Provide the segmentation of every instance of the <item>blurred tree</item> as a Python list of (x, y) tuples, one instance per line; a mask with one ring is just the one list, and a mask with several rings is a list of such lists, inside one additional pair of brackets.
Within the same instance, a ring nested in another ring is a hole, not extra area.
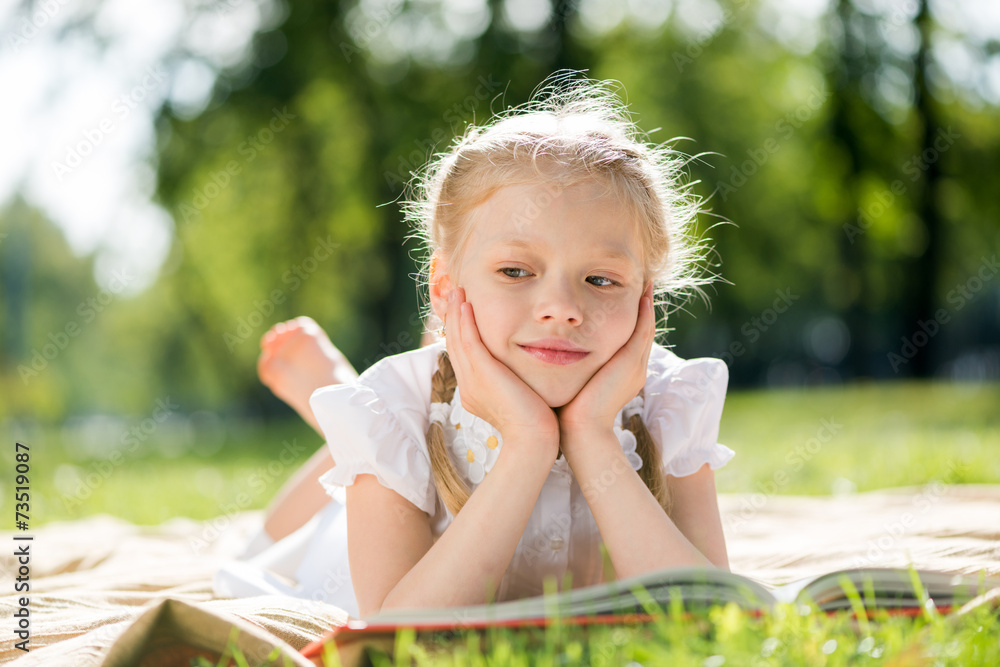
[[(420, 246), (403, 224), (398, 204), (413, 173), (473, 123), (526, 100), (540, 81), (559, 68), (588, 69), (589, 76), (621, 80), (639, 124), (658, 142), (681, 136), (673, 145), (688, 154), (693, 191), (712, 207), (699, 229), (717, 248), (710, 267), (730, 282), (711, 287), (712, 312), (695, 300), (671, 317), (669, 340), (683, 356), (715, 355), (729, 362), (733, 385), (940, 373), (971, 349), (995, 349), (999, 326), (993, 248), (1000, 246), (1000, 207), (992, 177), (1000, 167), (1000, 88), (987, 77), (1000, 63), (1000, 41), (958, 28), (945, 6), (927, 2), (907, 8), (846, 0), (816, 6), (730, 0), (629, 3), (601, 0), (443, 2), (388, 0), (289, 3), (255, 0), (260, 22), (245, 57), (219, 61), (205, 56), (188, 37), (234, 9), (230, 1), (187, 6), (187, 27), (164, 66), (179, 81), (182, 71), (209, 71), (216, 78), (206, 107), (194, 109), (171, 97), (157, 120), (157, 198), (175, 219), (173, 247), (155, 285), (121, 307), (110, 307), (72, 342), (61, 363), (24, 391), (16, 370), (75, 316), (78, 306), (99, 294), (92, 258), (74, 259), (61, 239), (37, 213), (17, 203), (4, 212), (0, 241), (0, 315), (4, 316), (3, 411), (60, 417), (68, 410), (144, 410), (158, 396), (169, 395), (187, 409), (285, 410), (255, 379), (256, 342), (272, 323), (304, 313), (317, 319), (359, 368), (418, 343), (422, 312), (411, 277), (420, 270)], [(951, 320), (920, 346), (916, 333), (943, 309)], [(978, 78), (949, 70), (949, 54), (959, 51)], [(82, 20), (74, 28), (76, 34), (101, 32)]]
[[(98, 377), (102, 368), (92, 354), (100, 339), (99, 321), (112, 307), (117, 295), (111, 291), (98, 289), (93, 277), (92, 261), (75, 258), (61, 233), (42, 214), (16, 198), (0, 215), (0, 330), (3, 336), (0, 358), (0, 417), (28, 415), (38, 419), (59, 419), (71, 407), (87, 403), (93, 389), (80, 378)], [(100, 392), (107, 406), (115, 405), (117, 397), (108, 392)]]
[[(200, 376), (196, 366), (208, 362), (223, 381), (214, 400), (228, 394), (266, 396), (253, 377), (256, 341), (271, 323), (305, 312), (315, 317), (361, 369), (383, 356), (415, 347), (423, 326), (412, 280), (418, 249), (403, 225), (398, 207), (378, 206), (406, 197), (405, 186), (435, 151), (443, 150), (471, 122), (483, 120), (502, 106), (526, 100), (534, 86), (552, 70), (584, 61), (584, 49), (575, 47), (565, 31), (574, 3), (560, 5), (533, 28), (511, 24), (502, 3), (492, 2), (478, 32), (467, 32), (464, 41), (449, 31), (445, 9), (391, 2), (375, 9), (348, 2), (296, 6), (274, 35), (257, 35), (252, 63), (259, 62), (271, 42), (290, 45), (286, 54), (248, 78), (246, 63), (220, 74), (213, 103), (198, 118), (184, 119), (167, 107), (161, 119), (160, 195), (178, 222), (176, 257), (157, 289), (178, 309), (174, 338), (165, 347), (180, 355), (183, 348), (203, 350), (196, 360), (164, 359), (178, 382)], [(391, 56), (371, 50), (401, 25), (434, 37), (402, 46)], [(299, 280), (287, 274), (316, 250), (318, 238), (337, 246), (332, 259)], [(290, 117), (287, 126), (269, 136), (276, 109)], [(449, 38), (453, 47), (440, 52)]]

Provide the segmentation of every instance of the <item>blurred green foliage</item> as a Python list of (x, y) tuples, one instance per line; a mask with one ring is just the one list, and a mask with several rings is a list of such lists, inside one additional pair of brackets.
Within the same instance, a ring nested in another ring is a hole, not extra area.
[[(961, 300), (955, 298), (1000, 245), (1000, 204), (992, 181), (1000, 166), (1000, 110), (934, 62), (933, 45), (958, 40), (983, 68), (997, 59), (998, 42), (957, 34), (920, 3), (918, 16), (880, 15), (867, 4), (836, 0), (819, 17), (802, 19), (800, 30), (781, 29), (772, 3), (734, 0), (675, 6), (661, 23), (635, 15), (616, 22), (599, 14), (628, 13), (619, 2), (558, 2), (538, 29), (518, 28), (501, 0), (490, 0), (479, 28), (469, 16), (458, 38), (444, 4), (342, 2), (277, 3), (284, 21), (257, 34), (247, 59), (220, 70), (209, 106), (193, 118), (165, 104), (157, 121), (157, 198), (174, 220), (172, 247), (154, 285), (137, 296), (112, 295), (99, 316), (85, 322), (88, 300), (102, 295), (89, 257), (73, 257), (60, 235), (35, 211), (17, 201), (0, 214), (0, 309), (4, 337), (0, 370), (0, 417), (56, 420), (82, 412), (147, 415), (157, 399), (170, 398), (185, 414), (207, 409), (230, 415), (290, 413), (257, 382), (254, 365), (260, 336), (275, 322), (306, 313), (318, 321), (360, 370), (384, 355), (412, 348), (419, 337), (421, 308), (413, 278), (421, 257), (397, 206), (411, 172), (471, 123), (526, 100), (535, 86), (559, 67), (587, 69), (589, 77), (618, 79), (640, 125), (657, 142), (683, 137), (673, 145), (692, 156), (689, 173), (711, 212), (700, 223), (717, 250), (714, 268), (725, 280), (709, 290), (711, 311), (698, 300), (671, 316), (669, 340), (682, 356), (717, 355), (729, 362), (732, 386), (820, 384), (847, 379), (943, 375), (996, 378), (1000, 280), (987, 280)], [(950, 320), (905, 358), (899, 356), (930, 316), (944, 308)], [(198, 58), (179, 44), (171, 64)], [(890, 37), (894, 29), (909, 31), (909, 47)], [(780, 313), (773, 306), (783, 293), (793, 301)], [(220, 9), (209, 5), (189, 8), (191, 16)], [(67, 324), (81, 327), (60, 346)]]

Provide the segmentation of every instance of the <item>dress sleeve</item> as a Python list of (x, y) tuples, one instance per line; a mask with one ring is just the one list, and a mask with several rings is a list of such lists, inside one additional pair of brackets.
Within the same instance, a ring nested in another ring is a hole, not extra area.
[[(432, 481), (429, 459), (425, 442), (425, 430), (420, 429), (421, 422), (419, 405), (412, 409), (390, 410), (387, 401), (370, 386), (354, 384), (324, 387), (313, 393), (310, 404), (330, 448), (335, 466), (318, 480), (332, 497), (342, 502), (346, 500), (345, 487), (351, 485), (359, 474), (373, 474), (381, 485), (395, 491), (432, 517), (435, 513), (437, 493)], [(421, 413), (426, 422), (426, 407)]]
[(676, 477), (694, 474), (707, 462), (714, 471), (727, 463), (735, 454), (731, 449), (717, 442), (722, 411), (728, 383), (728, 368), (722, 360), (709, 358), (682, 360), (660, 347), (657, 354), (651, 354), (650, 371), (645, 389), (645, 418), (647, 427), (655, 441), (661, 447), (663, 465), (666, 473)]

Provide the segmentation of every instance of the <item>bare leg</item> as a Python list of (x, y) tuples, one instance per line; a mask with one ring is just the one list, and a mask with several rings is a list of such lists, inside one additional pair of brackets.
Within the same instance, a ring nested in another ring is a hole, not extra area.
[(267, 508), (264, 521), (264, 530), (272, 540), (277, 541), (290, 534), (306, 523), (310, 519), (331, 500), (321, 485), (317, 481), (320, 476), (334, 467), (335, 463), (328, 447), (324, 446), (316, 451), (304, 465), (295, 472), (278, 492)]
[[(322, 435), (317, 421), (309, 405), (309, 398), (316, 389), (333, 384), (355, 382), (357, 373), (314, 320), (306, 316), (275, 325), (261, 340), (262, 352), (258, 361), (258, 373), (262, 382), (299, 413), (301, 417)], [(323, 446), (289, 480), (278, 492), (266, 511), (264, 530), (270, 538), (276, 541), (290, 534), (303, 525), (331, 500), (316, 479), (335, 465), (329, 449)]]
[(345, 384), (354, 382), (359, 375), (315, 321), (304, 316), (277, 324), (262, 337), (261, 344), (262, 351), (257, 364), (258, 374), (263, 384), (297, 411), (304, 420), (323, 435), (309, 405), (309, 398), (316, 389), (333, 384)]
[[(340, 351), (335, 347), (320, 326), (310, 318), (305, 316), (277, 324), (263, 336), (261, 342), (262, 352), (258, 361), (258, 374), (262, 382), (278, 396), (296, 410), (300, 416), (323, 436), (322, 432), (309, 404), (309, 398), (316, 389), (333, 384), (348, 384), (357, 380), (357, 373)], [(328, 448), (323, 446), (280, 488), (265, 513), (264, 530), (270, 539), (276, 541), (290, 534), (303, 525), (331, 500), (316, 479), (336, 465)], [(427, 331), (422, 337), (421, 347), (439, 340), (436, 334)]]

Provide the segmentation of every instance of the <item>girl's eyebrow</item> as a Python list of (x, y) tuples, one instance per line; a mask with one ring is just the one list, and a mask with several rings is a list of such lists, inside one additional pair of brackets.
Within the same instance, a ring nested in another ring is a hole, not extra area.
[[(538, 243), (532, 243), (522, 237), (508, 236), (504, 236), (493, 239), (497, 246), (503, 249), (510, 249), (528, 251), (534, 251), (538, 249)], [(632, 262), (637, 261), (635, 257), (625, 247), (615, 245), (611, 246), (602, 246), (595, 254), (603, 259), (615, 261), (627, 261)]]

